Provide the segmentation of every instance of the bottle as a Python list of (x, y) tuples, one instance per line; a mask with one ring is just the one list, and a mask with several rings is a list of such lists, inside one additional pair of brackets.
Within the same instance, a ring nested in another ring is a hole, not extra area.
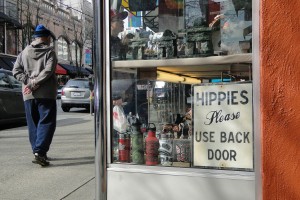
[(147, 124), (143, 123), (141, 126), (140, 131), (142, 132), (143, 136), (143, 140), (144, 154), (144, 162), (146, 160), (145, 156), (146, 148), (146, 139), (148, 134), (147, 131)]
[(125, 162), (130, 162), (131, 160), (131, 154), (130, 156), (131, 150), (131, 137), (130, 132), (127, 132), (127, 134), (125, 134), (126, 149), (127, 151), (127, 161)]
[(130, 134), (126, 134), (120, 133), (119, 136), (119, 152), (118, 150), (119, 156), (119, 162), (130, 162)]
[[(158, 157), (159, 153), (158, 151), (159, 145), (159, 141), (156, 137), (156, 129), (154, 124), (154, 127), (148, 129), (148, 135), (145, 142), (146, 144), (146, 165), (158, 165)], [(150, 127), (150, 124), (149, 125)]]
[(172, 166), (173, 162), (172, 154), (173, 152), (173, 140), (170, 134), (163, 133), (162, 135), (161, 133), (161, 138), (159, 140), (159, 152), (160, 162), (162, 166)]
[(139, 164), (143, 164), (144, 162), (144, 142), (143, 135), (141, 131), (140, 124), (137, 120), (136, 122), (131, 125), (132, 144), (132, 163)]
[(112, 143), (113, 149), (113, 162), (118, 162), (119, 160), (119, 146), (118, 142), (119, 138), (119, 134), (118, 132), (114, 130), (113, 133), (113, 142), (112, 140), (113, 145)]

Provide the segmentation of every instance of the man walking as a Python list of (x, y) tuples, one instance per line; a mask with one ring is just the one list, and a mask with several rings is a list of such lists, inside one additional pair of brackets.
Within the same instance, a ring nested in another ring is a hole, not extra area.
[(48, 160), (47, 155), (56, 127), (57, 105), (56, 106), (57, 84), (57, 79), (55, 74), (55, 70), (57, 62), (57, 58), (53, 47), (50, 47), (51, 37), (51, 32), (42, 25), (38, 25), (35, 30), (34, 35), (35, 40), (22, 51), (18, 56), (13, 69), (13, 74), (15, 78), (23, 83), (22, 88), (28, 128), (29, 134), (29, 138), (34, 156), (34, 160), (31, 162), (39, 164), (42, 166), (47, 166), (50, 164)]

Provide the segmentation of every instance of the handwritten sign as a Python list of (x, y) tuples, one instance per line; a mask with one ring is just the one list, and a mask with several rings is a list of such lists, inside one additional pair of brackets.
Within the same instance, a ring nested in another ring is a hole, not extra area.
[(194, 126), (193, 131), (193, 165), (201, 167), (210, 168), (234, 169), (245, 170), (253, 170), (253, 123), (252, 100), (252, 83), (233, 83), (229, 84), (194, 85), (193, 89), (193, 122)]

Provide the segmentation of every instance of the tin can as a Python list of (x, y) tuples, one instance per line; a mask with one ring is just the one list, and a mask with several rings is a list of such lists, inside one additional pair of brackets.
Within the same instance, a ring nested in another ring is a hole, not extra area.
[(190, 139), (176, 139), (174, 140), (173, 141), (173, 162), (185, 162), (190, 163), (191, 161), (191, 148), (192, 148), (191, 144), (192, 144)]
[(119, 141), (118, 139), (119, 147), (119, 162), (130, 162), (130, 135), (128, 134), (119, 134)]
[(162, 134), (160, 139), (159, 140), (159, 154), (160, 162), (162, 166), (172, 166), (173, 160), (172, 156), (173, 146), (173, 140), (170, 136), (166, 134)]

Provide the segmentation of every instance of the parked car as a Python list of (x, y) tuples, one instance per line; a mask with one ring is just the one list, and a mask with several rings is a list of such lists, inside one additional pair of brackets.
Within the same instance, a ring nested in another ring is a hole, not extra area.
[(61, 97), (61, 93), (62, 89), (64, 86), (65, 85), (59, 85), (57, 89), (57, 99), (60, 99)]
[(90, 111), (91, 101), (92, 101), (90, 88), (89, 87), (89, 80), (84, 78), (76, 78), (74, 79), (70, 79), (63, 88), (61, 94), (61, 107), (64, 112), (69, 112), (71, 108), (75, 107), (78, 108), (85, 108)]
[(0, 69), (0, 124), (3, 125), (8, 123), (17, 122), (24, 122), (26, 121), (26, 117), (23, 99), (22, 94), (22, 84), (14, 78), (11, 71)]

